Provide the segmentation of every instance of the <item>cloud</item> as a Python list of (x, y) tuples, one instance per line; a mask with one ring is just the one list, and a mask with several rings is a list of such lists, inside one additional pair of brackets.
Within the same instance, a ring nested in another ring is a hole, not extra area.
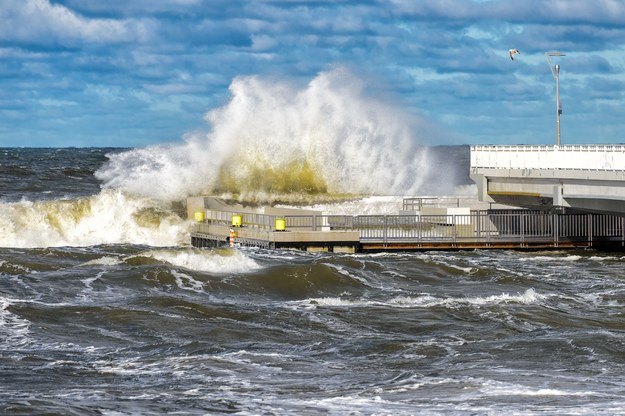
[(617, 0), (554, 0), (550, 1), (538, 0), (509, 0), (481, 2), (462, 0), (415, 1), (407, 0), (390, 0), (392, 13), (401, 16), (449, 21), (484, 21), (493, 20), (524, 24), (533, 23), (566, 24), (597, 24), (604, 25), (608, 24), (622, 27), (625, 23), (625, 4)]
[[(98, 17), (108, 16), (111, 17), (140, 17), (169, 14), (176, 15), (184, 14), (188, 16), (199, 13), (206, 9), (204, 0), (131, 0), (133, 1), (123, 0), (91, 1), (77, 0), (58, 0), (54, 3), (60, 3), (69, 9), (74, 10), (85, 16)], [(226, 0), (211, 0), (210, 5), (215, 8), (220, 9), (232, 3)]]
[[(256, 75), (299, 82), (336, 66), (346, 66), (371, 75), (401, 103), (425, 114), (468, 142), (491, 140), (500, 121), (531, 117), (532, 109), (551, 108), (553, 81), (545, 62), (544, 51), (559, 50), (568, 53), (562, 60), (562, 93), (567, 99), (567, 115), (599, 106), (593, 99), (619, 102), (618, 83), (625, 80), (625, 2), (612, 0), (583, 1), (579, 0), (419, 0), (318, 1), (304, 0), (119, 0), (97, 1), (69, 0), (4, 0), (0, 6), (0, 123), (36, 135), (57, 131), (59, 141), (69, 134), (79, 134), (79, 126), (100, 137), (113, 136), (125, 144), (175, 139), (201, 124), (201, 114), (228, 99), (228, 86), (236, 77)], [(69, 122), (49, 130), (35, 121), (21, 126), (15, 120), (46, 118), (53, 110), (56, 117), (77, 122), (72, 129)], [(518, 47), (523, 54), (513, 63), (506, 54), (510, 47)], [(531, 140), (540, 140), (541, 131), (526, 131)], [(529, 127), (543, 119), (541, 114), (537, 120), (525, 119)], [(598, 114), (592, 123), (600, 123), (605, 114)], [(117, 99), (112, 101), (105, 91), (115, 92)], [(152, 127), (158, 117), (161, 131)], [(50, 105), (72, 101), (78, 105)], [(6, 138), (15, 137), (9, 128)]]
[(44, 44), (57, 42), (66, 45), (80, 44), (84, 42), (91, 43), (126, 42), (142, 38), (145, 32), (142, 23), (133, 21), (121, 21), (113, 19), (88, 19), (61, 5), (52, 4), (49, 0), (5, 0), (0, 8), (0, 40), (22, 42), (30, 44)]
[(602, 100), (615, 100), (620, 101), (625, 98), (625, 81), (622, 80), (610, 79), (603, 77), (592, 77), (587, 79), (583, 86), (584, 90), (589, 98), (593, 99), (598, 98)]

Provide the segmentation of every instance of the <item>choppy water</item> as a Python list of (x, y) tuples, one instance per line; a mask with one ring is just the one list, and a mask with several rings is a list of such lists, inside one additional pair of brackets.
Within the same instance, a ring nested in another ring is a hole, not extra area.
[[(65, 150), (13, 150), (0, 151), (2, 231), (4, 240), (24, 243), (0, 247), (0, 414), (146, 415), (175, 414), (409, 415), (414, 414), (625, 414), (625, 302), (624, 255), (619, 253), (548, 251), (543, 252), (485, 251), (343, 255), (245, 249), (197, 250), (171, 229), (182, 230), (189, 224), (157, 209), (146, 219), (150, 201), (119, 194), (117, 200), (101, 190), (92, 173), (105, 161), (104, 150), (72, 150), (57, 160), (48, 156)], [(98, 228), (98, 204), (104, 204), (132, 227), (132, 233), (112, 232), (108, 222)], [(89, 232), (86, 222), (96, 229), (91, 240), (81, 240), (69, 232), (73, 226)], [(12, 224), (35, 211), (42, 212), (41, 224)], [(43, 192), (36, 185), (40, 175), (52, 175)], [(72, 223), (62, 224), (52, 214), (76, 216)], [(73, 244), (54, 245), (55, 234)]]

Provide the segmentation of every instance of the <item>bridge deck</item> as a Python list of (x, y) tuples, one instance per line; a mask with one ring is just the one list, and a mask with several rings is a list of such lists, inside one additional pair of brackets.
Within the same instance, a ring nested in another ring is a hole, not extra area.
[(472, 146), (470, 176), (477, 183), (479, 199), (483, 201), (533, 208), (563, 207), (581, 211), (615, 214), (625, 214), (625, 145), (569, 145), (565, 146)]

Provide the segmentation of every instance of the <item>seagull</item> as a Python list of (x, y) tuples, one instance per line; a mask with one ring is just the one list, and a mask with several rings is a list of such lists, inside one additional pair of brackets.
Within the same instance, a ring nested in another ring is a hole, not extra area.
[(516, 54), (520, 54), (520, 51), (518, 49), (514, 48), (509, 50), (510, 59), (513, 60), (514, 60), (514, 55)]

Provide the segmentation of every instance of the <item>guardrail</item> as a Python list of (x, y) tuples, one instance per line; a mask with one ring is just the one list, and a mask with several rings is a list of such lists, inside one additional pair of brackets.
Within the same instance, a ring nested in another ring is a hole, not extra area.
[[(335, 230), (358, 231), (362, 242), (380, 242), (384, 243), (403, 242), (505, 242), (516, 243), (551, 242), (556, 245), (560, 241), (582, 241), (591, 243), (597, 241), (622, 241), (625, 245), (625, 217), (594, 214), (561, 214), (538, 211), (514, 210), (502, 212), (492, 211), (475, 211), (468, 215), (292, 215), (281, 216), (224, 211), (206, 210), (204, 223), (231, 226), (233, 216), (241, 216), (241, 226), (269, 230), (276, 230), (276, 219), (285, 219), (286, 231), (293, 230), (328, 231)], [(201, 223), (193, 231), (201, 233)]]
[(472, 145), (471, 150), (471, 168), (514, 169), (580, 170), (603, 171), (622, 171), (625, 164), (625, 145), (564, 145), (560, 146), (532, 145), (494, 145), (490, 146), (480, 145)]

